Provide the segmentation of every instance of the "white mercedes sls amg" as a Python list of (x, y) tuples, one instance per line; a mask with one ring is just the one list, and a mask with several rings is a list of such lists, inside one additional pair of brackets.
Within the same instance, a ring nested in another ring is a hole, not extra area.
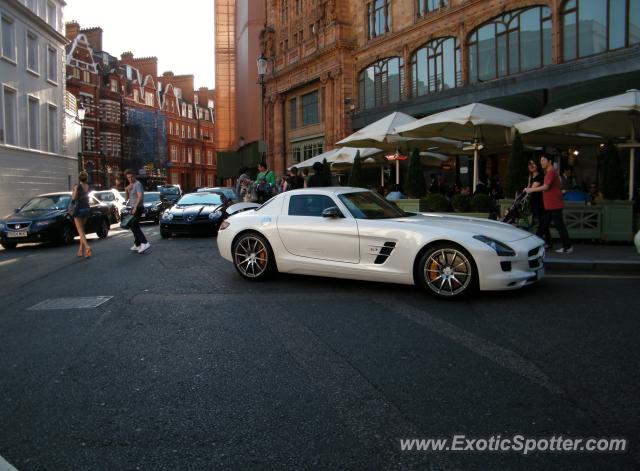
[(217, 239), (220, 255), (232, 262), (240, 275), (249, 280), (262, 280), (277, 272), (405, 284), (416, 284), (435, 296), (450, 299), (461, 297), (475, 290), (501, 290), (514, 289), (539, 281), (544, 275), (544, 241), (536, 236), (507, 224), (483, 219), (434, 213), (408, 213), (371, 191), (360, 188), (331, 187), (294, 190), (277, 195), (258, 208), (234, 214), (221, 224)]

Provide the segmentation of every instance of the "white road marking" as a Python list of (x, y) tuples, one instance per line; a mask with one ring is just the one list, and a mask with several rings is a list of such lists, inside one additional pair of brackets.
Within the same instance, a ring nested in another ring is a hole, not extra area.
[(0, 262), (0, 266), (4, 266), (9, 265), (18, 261), (18, 259), (16, 258), (12, 259), (10, 259)]
[(1, 456), (0, 457), (0, 471), (16, 471), (18, 470), (9, 463)]
[(440, 319), (421, 309), (416, 308), (393, 299), (394, 300), (373, 301), (384, 306), (387, 310), (397, 312), (406, 318), (431, 330), (455, 342), (473, 352), (492, 361), (502, 367), (546, 389), (554, 394), (563, 395), (563, 390), (552, 382), (550, 378), (531, 361), (514, 352), (475, 335), (461, 328)]

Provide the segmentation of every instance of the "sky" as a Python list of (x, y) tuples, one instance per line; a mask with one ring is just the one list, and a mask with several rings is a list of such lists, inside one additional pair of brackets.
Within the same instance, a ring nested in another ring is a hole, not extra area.
[(122, 52), (131, 51), (135, 57), (145, 57), (154, 56), (158, 58), (158, 75), (170, 70), (177, 75), (194, 75), (194, 82), (196, 89), (200, 87), (215, 88), (214, 36), (214, 2), (210, 0), (182, 0), (178, 2), (167, 2), (159, 0), (67, 0), (64, 9), (64, 23), (75, 19), (82, 28), (101, 27), (103, 31), (103, 50), (118, 58)]

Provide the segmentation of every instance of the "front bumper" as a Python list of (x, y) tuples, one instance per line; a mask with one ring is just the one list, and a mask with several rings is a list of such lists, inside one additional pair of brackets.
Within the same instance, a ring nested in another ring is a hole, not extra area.
[(545, 274), (544, 257), (545, 253), (543, 241), (535, 235), (508, 245), (516, 251), (516, 257), (498, 257), (493, 253), (488, 252), (476, 260), (479, 268), (479, 282), (481, 290), (508, 290), (517, 289), (541, 280)]
[(56, 224), (51, 224), (47, 226), (37, 227), (32, 224), (27, 228), (18, 232), (25, 232), (26, 235), (17, 237), (13, 237), (12, 234), (16, 234), (17, 231), (0, 230), (0, 242), (5, 243), (26, 243), (49, 242), (56, 241), (60, 236), (60, 231)]
[(219, 226), (219, 222), (208, 220), (195, 220), (190, 222), (184, 221), (161, 221), (160, 227), (161, 231), (172, 234), (181, 235), (197, 235), (212, 234), (216, 232)]

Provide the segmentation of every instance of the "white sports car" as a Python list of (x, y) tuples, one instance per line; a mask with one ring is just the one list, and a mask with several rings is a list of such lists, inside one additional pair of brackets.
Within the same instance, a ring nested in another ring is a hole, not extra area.
[(475, 289), (488, 290), (516, 289), (540, 280), (544, 274), (544, 241), (534, 235), (501, 222), (461, 216), (407, 213), (371, 191), (359, 188), (331, 187), (294, 190), (277, 195), (258, 208), (234, 215), (222, 223), (217, 238), (220, 255), (233, 263), (239, 274), (248, 280), (259, 280), (279, 272), (404, 284), (417, 284), (435, 296), (448, 299), (461, 297)]

